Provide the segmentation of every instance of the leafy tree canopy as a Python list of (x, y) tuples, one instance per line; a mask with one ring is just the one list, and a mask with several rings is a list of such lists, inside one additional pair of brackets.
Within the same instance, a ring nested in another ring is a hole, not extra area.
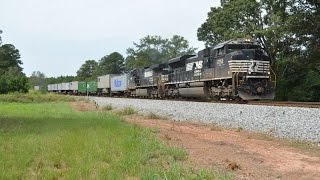
[(172, 58), (187, 54), (194, 54), (196, 49), (189, 46), (189, 42), (182, 36), (175, 35), (169, 39), (163, 38), (159, 36), (147, 36), (141, 39), (140, 39), (139, 43), (134, 43), (134, 47), (128, 48), (127, 51), (128, 56), (126, 59), (126, 65), (127, 69), (144, 67), (148, 66), (152, 64), (156, 64), (166, 62)]
[(32, 74), (29, 79), (29, 81), (32, 87), (35, 86), (44, 86), (46, 83), (46, 78), (45, 74), (39, 71), (36, 71), (32, 72)]
[[(29, 87), (28, 86), (28, 80), (25, 75), (22, 71), (22, 69), (20, 65), (22, 65), (22, 61), (20, 59), (20, 55), (19, 50), (14, 47), (14, 46), (10, 44), (6, 44), (2, 45), (1, 36), (0, 39), (0, 94), (19, 91), (17, 92), (27, 92)], [(2, 33), (1, 29), (0, 31), (0, 35)]]
[(98, 67), (98, 63), (94, 60), (87, 60), (80, 68), (77, 72), (77, 76), (78, 80), (94, 80), (96, 77), (95, 73)]
[(97, 76), (108, 74), (121, 74), (124, 70), (124, 58), (121, 54), (117, 52), (114, 52), (101, 58), (98, 64), (97, 72), (95, 74), (99, 75)]
[(20, 59), (20, 55), (19, 50), (14, 47), (13, 45), (9, 44), (5, 44), (1, 46), (0, 47), (0, 75), (2, 75), (9, 70), (10, 67), (17, 67), (21, 72), (22, 70), (23, 69), (19, 66), (22, 65), (22, 61)]
[(277, 98), (280, 100), (320, 101), (320, 60), (319, 56), (320, 52), (320, 23), (319, 25), (320, 18), (319, 5), (318, 1), (310, 0), (284, 0), (280, 1), (266, 0), (221, 0), (222, 7), (212, 7), (207, 19), (198, 30), (198, 39), (205, 42), (207, 46), (216, 44), (229, 39), (240, 37), (252, 37), (259, 41), (262, 46), (271, 58), (272, 62), (272, 66), (275, 70), (278, 77)]

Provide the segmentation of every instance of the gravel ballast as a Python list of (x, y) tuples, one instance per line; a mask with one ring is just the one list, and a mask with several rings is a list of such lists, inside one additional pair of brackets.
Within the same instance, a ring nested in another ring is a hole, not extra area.
[(159, 100), (142, 99), (90, 97), (91, 100), (95, 101), (98, 106), (112, 105), (113, 107), (120, 108), (131, 107), (140, 112), (141, 113), (149, 113), (151, 112), (161, 116), (167, 117), (174, 120), (185, 121), (196, 121), (209, 124), (213, 124), (227, 128), (241, 128), (248, 131), (255, 132), (266, 133), (276, 137), (315, 142), (320, 142), (320, 109), (316, 108), (289, 107), (279, 106), (248, 105), (244, 104), (236, 104), (216, 103), (181, 101)]

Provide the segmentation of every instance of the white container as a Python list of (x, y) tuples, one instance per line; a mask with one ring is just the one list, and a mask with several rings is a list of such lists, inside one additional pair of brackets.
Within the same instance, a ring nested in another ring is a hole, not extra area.
[(57, 88), (56, 84), (51, 84), (51, 91), (56, 91), (57, 89)]
[(72, 81), (74, 82), (70, 82), (70, 90), (75, 91), (79, 90), (78, 89), (78, 81)]
[(53, 86), (53, 90), (56, 91), (58, 91), (58, 84), (54, 84)]
[(111, 77), (111, 90), (112, 92), (121, 91), (126, 91), (128, 87), (128, 74), (125, 74), (121, 75), (117, 75), (113, 77)]
[(67, 91), (70, 90), (70, 83), (62, 83), (62, 89), (63, 91)]
[(111, 86), (110, 81), (111, 83), (111, 78), (115, 76), (119, 76), (118, 75), (112, 74), (107, 74), (109, 75), (99, 76), (97, 79), (97, 88), (100, 89), (110, 88)]
[(62, 83), (61, 83), (57, 85), (57, 89), (58, 91), (62, 91), (63, 89)]

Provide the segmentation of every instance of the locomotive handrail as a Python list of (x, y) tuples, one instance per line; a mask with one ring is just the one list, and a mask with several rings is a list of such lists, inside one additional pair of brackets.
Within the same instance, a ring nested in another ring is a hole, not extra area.
[(233, 74), (233, 82), (235, 83), (233, 89), (234, 96), (235, 94), (236, 86), (237, 88), (239, 83), (238, 80), (239, 82), (238, 78), (239, 80), (238, 76), (240, 72), (240, 71), (244, 65), (243, 63), (239, 68), (238, 71)]
[(274, 87), (275, 89), (277, 85), (277, 81), (276, 74), (272, 68), (270, 66), (270, 69), (274, 77), (274, 82), (272, 79), (272, 75), (270, 75), (270, 79), (272, 83), (273, 82), (274, 83)]

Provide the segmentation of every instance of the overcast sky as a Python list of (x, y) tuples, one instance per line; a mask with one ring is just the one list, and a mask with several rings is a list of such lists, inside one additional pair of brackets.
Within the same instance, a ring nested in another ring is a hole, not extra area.
[(115, 51), (119, 52), (125, 56), (126, 49), (133, 46), (133, 42), (136, 42), (147, 35), (159, 35), (163, 37), (168, 38), (175, 34), (183, 36), (190, 41), (191, 45), (202, 50), (204, 43), (197, 41), (196, 33), (201, 24), (206, 20), (210, 7), (217, 6), (220, 4), (220, 0), (54, 0), (30, 0), (26, 1), (18, 0), (0, 0), (0, 29), (3, 30), (2, 38), (4, 43), (9, 43), (15, 45), (20, 51), (23, 63), (24, 71), (29, 77), (33, 71), (39, 70), (49, 76), (76, 75), (76, 72), (85, 60), (92, 59), (98, 60), (102, 57)]

